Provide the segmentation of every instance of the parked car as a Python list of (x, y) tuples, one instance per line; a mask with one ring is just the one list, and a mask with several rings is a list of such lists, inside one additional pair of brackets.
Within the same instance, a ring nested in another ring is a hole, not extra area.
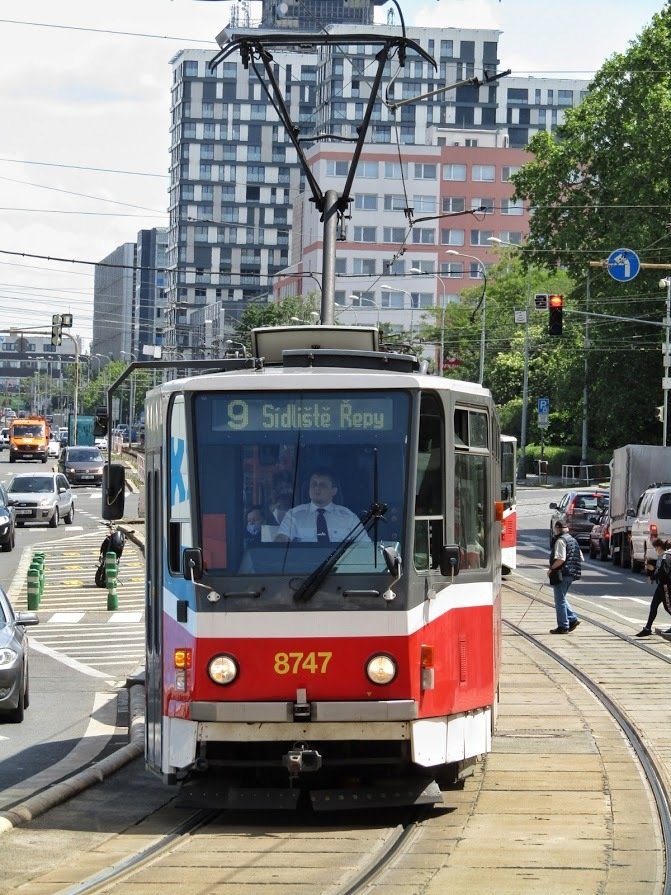
[(67, 478), (71, 485), (80, 484), (88, 484), (101, 485), (105, 461), (99, 449), (94, 446), (69, 446), (62, 449), (58, 463), (58, 468)]
[(24, 473), (15, 475), (7, 489), (9, 505), (15, 508), (17, 527), (21, 527), (27, 522), (37, 522), (46, 523), (55, 529), (61, 517), (66, 524), (71, 524), (75, 514), (74, 498), (67, 478), (61, 473), (40, 472), (42, 473)]
[(1, 451), (9, 447), (9, 427), (4, 427), (0, 429), (0, 451)]
[(589, 545), (591, 532), (593, 525), (592, 517), (608, 508), (609, 498), (608, 491), (597, 489), (590, 490), (572, 490), (563, 495), (559, 503), (551, 502), (548, 507), (554, 511), (550, 523), (550, 541), (552, 541), (554, 524), (559, 520), (568, 526), (569, 533), (582, 545)]
[(7, 491), (4, 485), (0, 484), (0, 545), (3, 552), (11, 552), (15, 544), (15, 511), (14, 507), (9, 505), (9, 500)]
[(647, 560), (656, 560), (656, 554), (651, 542), (658, 538), (666, 541), (671, 540), (671, 484), (651, 486), (644, 491), (637, 504), (635, 517), (631, 525), (630, 538), (630, 547), (631, 567), (635, 572), (643, 569)]
[(610, 555), (610, 516), (608, 511), (604, 510), (600, 515), (593, 516), (594, 523), (592, 527), (590, 535), (589, 552), (590, 558), (594, 559), (598, 556), (600, 560), (604, 561), (609, 559)]
[(23, 721), (25, 708), (29, 706), (29, 695), (28, 638), (24, 628), (39, 624), (38, 616), (33, 612), (15, 612), (4, 589), (0, 588), (0, 719), (18, 723)]

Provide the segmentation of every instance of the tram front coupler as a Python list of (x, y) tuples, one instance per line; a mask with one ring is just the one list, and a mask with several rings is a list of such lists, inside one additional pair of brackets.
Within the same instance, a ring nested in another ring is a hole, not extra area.
[(300, 774), (305, 772), (312, 773), (320, 770), (322, 765), (322, 757), (318, 751), (310, 748), (304, 744), (296, 743), (286, 754), (282, 756), (282, 765), (288, 769), (290, 777), (294, 778)]

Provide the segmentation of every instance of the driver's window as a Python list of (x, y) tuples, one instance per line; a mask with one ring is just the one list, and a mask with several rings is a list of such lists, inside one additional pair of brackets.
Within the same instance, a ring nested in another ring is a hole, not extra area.
[(421, 399), (418, 443), (417, 470), (415, 489), (415, 508), (414, 559), (415, 567), (420, 571), (426, 571), (439, 566), (441, 548), (444, 542), (444, 492), (443, 488), (444, 452), (444, 420), (442, 406), (437, 396), (433, 394), (423, 394)]

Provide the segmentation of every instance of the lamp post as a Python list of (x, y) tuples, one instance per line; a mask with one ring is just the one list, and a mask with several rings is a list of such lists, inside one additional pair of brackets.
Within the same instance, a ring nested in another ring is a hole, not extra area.
[(479, 306), (482, 305), (481, 320), (480, 354), (479, 377), (478, 381), (482, 386), (484, 377), (485, 348), (486, 332), (486, 301), (487, 279), (485, 266), (481, 259), (475, 256), (454, 250), (446, 250), (446, 254), (464, 257), (473, 260), (478, 264), (483, 280), (483, 291), (479, 301), (471, 316), (473, 321)]
[(445, 333), (446, 292), (443, 277), (437, 273), (427, 273), (419, 268), (410, 268), (410, 272), (416, 274), (435, 276), (440, 283), (442, 290), (441, 313), (441, 329), (440, 340), (439, 363), (439, 375), (442, 376), (444, 371), (444, 355)]
[(235, 356), (238, 357), (238, 350), (242, 350), (242, 357), (245, 358), (248, 356), (246, 346), (241, 342), (236, 340), (228, 339), (224, 341), (226, 345), (239, 346), (233, 350), (235, 350)]
[(380, 326), (380, 316), (381, 306), (376, 302), (374, 300), (362, 295), (359, 301), (368, 303), (377, 309), (377, 320), (376, 325), (379, 332)]

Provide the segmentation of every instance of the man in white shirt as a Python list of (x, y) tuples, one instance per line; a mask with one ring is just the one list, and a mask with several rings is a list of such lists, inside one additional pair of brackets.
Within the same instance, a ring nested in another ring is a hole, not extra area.
[(348, 508), (332, 502), (338, 490), (333, 474), (325, 470), (312, 472), (309, 482), (309, 503), (299, 505), (288, 510), (281, 522), (275, 540), (284, 542), (291, 541), (319, 543), (325, 544), (342, 542), (359, 524), (359, 531), (355, 540), (370, 540), (367, 533), (361, 527), (359, 518)]

